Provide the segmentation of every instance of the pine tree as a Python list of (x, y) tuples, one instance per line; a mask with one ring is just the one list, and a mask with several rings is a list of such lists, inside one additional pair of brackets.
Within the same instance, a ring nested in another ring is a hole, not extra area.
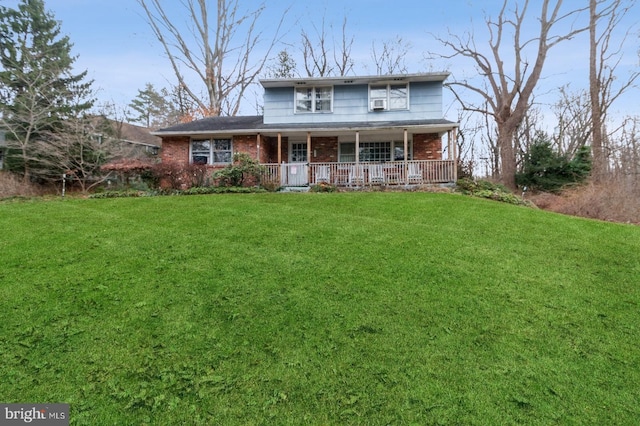
[(130, 118), (135, 122), (139, 123), (149, 128), (158, 128), (176, 124), (178, 123), (176, 109), (169, 99), (171, 94), (164, 88), (158, 92), (151, 83), (147, 83), (144, 90), (138, 90), (138, 96), (130, 102), (129, 107), (135, 111), (136, 115)]
[(9, 151), (6, 162), (12, 170), (22, 172), (25, 180), (29, 180), (31, 165), (38, 160), (38, 153), (33, 151), (37, 143), (41, 144), (43, 138), (60, 128), (65, 120), (82, 114), (92, 107), (93, 100), (89, 99), (91, 82), (84, 82), (87, 72), (73, 74), (73, 65), (76, 59), (71, 53), (72, 45), (68, 36), (62, 36), (59, 22), (45, 9), (44, 0), (21, 0), (16, 9), (0, 6), (0, 124), (6, 132)]

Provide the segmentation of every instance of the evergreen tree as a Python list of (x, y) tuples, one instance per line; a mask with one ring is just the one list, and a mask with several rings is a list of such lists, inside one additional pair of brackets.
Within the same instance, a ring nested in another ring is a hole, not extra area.
[(546, 134), (539, 134), (537, 139), (532, 145), (524, 158), (521, 172), (516, 175), (516, 181), (519, 186), (545, 191), (554, 192), (560, 191), (564, 186), (582, 182), (589, 176), (591, 169), (591, 156), (589, 146), (584, 146), (577, 151), (574, 157), (570, 159), (560, 154), (552, 148), (552, 144)]
[(151, 83), (147, 83), (144, 90), (138, 90), (138, 96), (128, 105), (138, 114), (133, 117), (131, 117), (133, 121), (141, 124), (149, 128), (158, 128), (168, 126), (173, 124), (177, 124), (177, 114), (174, 107), (168, 99), (170, 95), (168, 91), (164, 88), (158, 92)]
[(267, 74), (269, 78), (294, 78), (296, 74), (296, 63), (293, 57), (289, 53), (286, 48), (278, 53), (277, 59), (275, 63), (270, 66)]
[(94, 100), (89, 99), (91, 82), (84, 82), (87, 72), (73, 74), (72, 68), (76, 58), (70, 54), (72, 46), (68, 36), (62, 36), (59, 22), (45, 9), (44, 0), (21, 0), (16, 9), (0, 6), (0, 124), (6, 132), (9, 151), (6, 162), (12, 170), (22, 172), (25, 180), (29, 179), (31, 166), (38, 161), (38, 153), (34, 152), (35, 143), (40, 144), (46, 136), (61, 128), (64, 120), (84, 114), (92, 105)]

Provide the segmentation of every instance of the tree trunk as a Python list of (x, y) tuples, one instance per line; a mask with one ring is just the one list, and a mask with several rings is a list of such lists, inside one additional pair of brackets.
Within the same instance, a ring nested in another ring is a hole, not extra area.
[(600, 102), (601, 83), (598, 77), (597, 60), (597, 49), (596, 26), (598, 18), (596, 8), (597, 4), (597, 0), (590, 0), (590, 24), (589, 28), (590, 42), (589, 76), (592, 126), (592, 151), (593, 157), (592, 176), (595, 182), (601, 182), (606, 172), (606, 158), (603, 143), (602, 118), (602, 106)]
[(517, 160), (513, 141), (515, 129), (505, 125), (498, 126), (498, 143), (500, 154), (500, 160), (501, 164), (500, 173), (500, 182), (508, 188), (512, 190), (516, 190), (516, 184), (515, 179)]

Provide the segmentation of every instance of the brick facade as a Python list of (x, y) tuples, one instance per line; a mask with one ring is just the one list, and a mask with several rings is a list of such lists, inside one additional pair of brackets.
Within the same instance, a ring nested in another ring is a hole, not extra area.
[(415, 160), (442, 160), (442, 142), (440, 136), (437, 134), (413, 134), (413, 155)]
[(163, 137), (162, 142), (161, 159), (163, 163), (168, 163), (189, 164), (189, 149), (190, 137)]
[(338, 162), (338, 137), (312, 137), (311, 140), (312, 144), (311, 146), (312, 152), (310, 156), (311, 162)]
[[(233, 136), (233, 151), (247, 153), (253, 158), (258, 159), (260, 163), (278, 163), (277, 137), (261, 136), (259, 149), (257, 142), (257, 135)], [(437, 134), (413, 134), (413, 159), (418, 160), (442, 160), (442, 152), (441, 137)], [(161, 161), (170, 163), (189, 164), (189, 151), (190, 137), (164, 137), (162, 145)], [(315, 163), (330, 162), (338, 162), (338, 137), (334, 136), (327, 137), (312, 137), (312, 143), (310, 156), (310, 161)], [(281, 137), (281, 161), (288, 162), (289, 143), (287, 137)]]

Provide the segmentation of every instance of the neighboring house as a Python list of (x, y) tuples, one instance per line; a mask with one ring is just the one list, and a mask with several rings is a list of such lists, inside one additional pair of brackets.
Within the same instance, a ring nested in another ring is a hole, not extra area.
[[(246, 152), (266, 167), (265, 179), (287, 186), (303, 186), (321, 183), (350, 186), (400, 184), (450, 183), (456, 180), (455, 134), (459, 124), (444, 119), (442, 104), (443, 84), (449, 73), (424, 73), (407, 75), (279, 79), (267, 79), (260, 82), (264, 89), (264, 116), (211, 117), (151, 132), (162, 138), (162, 162), (197, 163), (220, 167), (230, 163), (234, 152)], [(447, 158), (443, 158), (443, 138), (446, 134)]]
[(127, 148), (127, 157), (133, 157), (156, 156), (159, 154), (161, 146), (161, 140), (158, 136), (154, 136), (148, 128), (114, 120), (109, 119), (105, 119), (107, 127), (104, 132), (95, 134), (95, 137), (100, 139), (107, 138), (117, 141)]
[[(119, 160), (125, 158), (130, 159), (134, 159), (150, 157), (155, 157), (159, 154), (161, 146), (161, 139), (151, 134), (151, 131), (147, 128), (126, 123), (119, 122), (101, 117), (97, 117), (92, 122), (94, 129), (92, 137), (101, 143), (105, 138), (116, 142), (124, 148), (119, 153)], [(6, 132), (0, 129), (0, 170), (3, 169), (7, 151)]]

